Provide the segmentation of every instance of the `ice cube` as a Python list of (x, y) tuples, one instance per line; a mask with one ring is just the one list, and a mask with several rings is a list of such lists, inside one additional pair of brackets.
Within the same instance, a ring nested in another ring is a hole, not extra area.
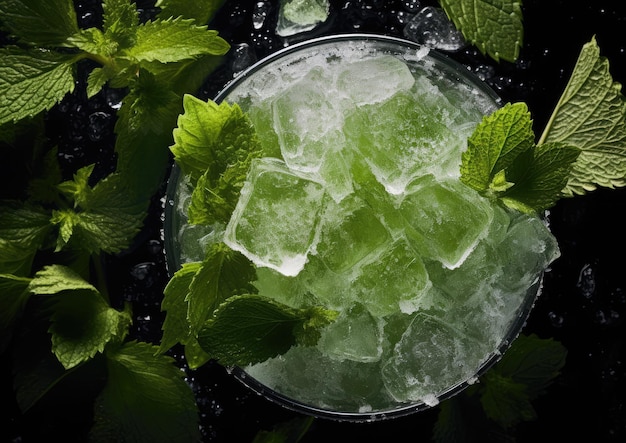
[(377, 251), (376, 258), (361, 267), (360, 274), (354, 281), (353, 286), (357, 299), (361, 301), (373, 315), (381, 317), (400, 312), (410, 313), (419, 309), (423, 302), (427, 306), (432, 303), (426, 299), (422, 300), (432, 285), (422, 260), (403, 238), (393, 242), (387, 243)]
[(473, 374), (477, 366), (485, 357), (480, 345), (431, 315), (417, 312), (414, 319), (397, 344), (390, 359), (383, 364), (382, 377), (388, 391), (398, 402), (431, 401), (446, 389), (462, 382)]
[(411, 94), (400, 92), (387, 101), (373, 105), (365, 105), (347, 114), (344, 126), (347, 145), (354, 147), (364, 159), (379, 182), (384, 185), (387, 191), (392, 194), (402, 194), (410, 180), (428, 172), (457, 171), (460, 163), (459, 144), (463, 143), (454, 133), (445, 120), (434, 114), (432, 109), (423, 107)]
[(493, 216), (493, 209), (489, 201), (481, 196), (475, 191), (457, 180), (438, 180), (431, 176), (426, 176), (412, 182), (400, 205), (400, 212), (407, 223), (407, 234), (415, 249), (425, 256), (439, 261), (445, 266), (452, 269), (460, 266), (482, 238), (487, 235)]
[(285, 37), (297, 34), (311, 30), (327, 19), (329, 12), (329, 0), (281, 0), (276, 31), (278, 35)]
[(322, 215), (322, 224), (319, 243), (316, 248), (317, 254), (332, 272), (340, 273), (352, 270), (355, 265), (380, 246), (390, 240), (390, 236), (385, 227), (381, 222), (377, 215), (367, 203), (355, 195), (350, 195), (339, 203), (329, 201)]
[(364, 362), (374, 362), (379, 360), (382, 354), (382, 323), (371, 315), (369, 311), (360, 304), (356, 304), (343, 311), (338, 318), (324, 329), (318, 343), (318, 347), (322, 353), (336, 360), (350, 360)]
[(239, 200), (224, 234), (224, 242), (233, 249), (241, 252), (258, 266), (268, 267), (288, 276), (295, 276), (301, 271), (306, 262), (309, 251), (314, 247), (318, 237), (319, 225), (319, 214), (322, 209), (325, 193), (323, 188), (319, 183), (309, 180), (306, 175), (294, 173), (280, 160), (267, 158), (253, 160)]
[(378, 57), (364, 59), (347, 64), (338, 74), (337, 81), (337, 88), (339, 93), (347, 95), (357, 106), (361, 106), (385, 101), (398, 92), (409, 90), (416, 81), (405, 62), (391, 55), (383, 55)]
[(345, 143), (341, 129), (343, 122), (343, 118), (336, 108), (327, 92), (322, 86), (333, 81), (325, 76), (325, 71), (321, 68), (313, 68), (309, 73), (274, 98), (271, 105), (275, 131), (277, 135), (283, 158), (290, 168), (311, 172), (318, 171), (328, 150), (332, 148), (336, 150)]

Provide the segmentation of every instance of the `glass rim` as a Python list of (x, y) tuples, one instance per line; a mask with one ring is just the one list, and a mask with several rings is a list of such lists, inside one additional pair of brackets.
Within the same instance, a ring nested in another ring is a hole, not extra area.
[[(257, 380), (240, 367), (228, 367), (228, 372), (246, 387), (274, 403), (293, 411), (315, 417), (347, 422), (365, 422), (380, 421), (404, 416), (430, 409), (434, 406), (421, 401), (402, 403), (384, 410), (346, 412), (328, 409), (311, 405), (280, 393)], [(284, 47), (257, 61), (242, 71), (224, 85), (213, 99), (216, 103), (220, 103), (243, 82), (262, 68), (291, 54), (322, 45), (340, 42), (357, 41), (395, 45), (398, 49), (421, 50), (424, 46), (412, 41), (397, 37), (364, 33), (346, 33), (323, 36), (309, 39)], [(518, 315), (511, 324), (499, 345), (489, 354), (488, 359), (479, 366), (472, 377), (458, 382), (436, 395), (439, 402), (449, 399), (478, 381), (481, 376), (497, 362), (521, 332), (535, 303), (541, 292), (543, 273), (540, 277), (528, 290), (526, 297), (518, 309)], [(170, 221), (176, 208), (168, 202), (173, 199), (181, 177), (180, 168), (173, 162), (166, 189), (166, 200), (164, 214), (164, 250), (167, 273), (170, 278), (182, 264), (172, 254), (176, 249), (172, 244), (174, 237)], [(428, 48), (427, 57), (446, 66), (447, 74), (454, 74), (489, 97), (497, 106), (501, 106), (502, 100), (490, 86), (459, 62), (433, 48)]]

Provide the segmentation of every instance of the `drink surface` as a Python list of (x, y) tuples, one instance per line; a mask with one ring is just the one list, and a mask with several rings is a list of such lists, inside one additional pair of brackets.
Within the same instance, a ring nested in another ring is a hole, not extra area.
[[(459, 181), (459, 168), (466, 141), (479, 121), (498, 107), (495, 97), (456, 67), (415, 46), (403, 48), (389, 42), (339, 40), (295, 52), (266, 65), (236, 84), (223, 99), (240, 105), (248, 113), (263, 144), (274, 149), (278, 156), (254, 159), (229, 225), (220, 233), (182, 224), (179, 236), (181, 262), (202, 258), (202, 245), (221, 240), (250, 259), (257, 267), (256, 287), (260, 294), (294, 307), (321, 305), (339, 312), (337, 319), (323, 330), (317, 346), (293, 347), (283, 355), (244, 368), (246, 375), (279, 394), (311, 408), (350, 414), (378, 414), (418, 404), (434, 405), (449, 392), (474, 379), (481, 368), (514, 338), (537, 292), (543, 270), (559, 255), (557, 244), (540, 218), (512, 212), (481, 196)], [(181, 179), (178, 198), (183, 220), (189, 190)]]

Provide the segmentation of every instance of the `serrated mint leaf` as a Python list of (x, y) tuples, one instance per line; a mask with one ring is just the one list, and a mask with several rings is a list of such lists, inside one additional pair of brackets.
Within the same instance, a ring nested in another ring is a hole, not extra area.
[(184, 263), (180, 269), (176, 271), (165, 287), (161, 310), (166, 312), (166, 316), (162, 327), (163, 333), (159, 349), (159, 353), (164, 353), (178, 343), (185, 344), (190, 340), (190, 327), (187, 316), (188, 314), (188, 303), (186, 299), (189, 292), (190, 286), (194, 277), (202, 265), (199, 261), (191, 263)]
[(302, 332), (307, 331), (306, 345), (312, 343), (311, 337), (315, 337), (317, 330), (309, 329), (307, 325), (318, 324), (329, 324), (336, 316), (336, 312), (322, 309), (296, 309), (280, 303), (272, 299), (258, 295), (246, 294), (228, 298), (215, 312), (213, 317), (206, 322), (198, 334), (198, 342), (209, 355), (227, 366), (235, 365), (242, 366), (259, 362), (286, 352), (303, 337)]
[(0, 14), (3, 26), (22, 41), (45, 47), (64, 46), (67, 38), (79, 31), (73, 0), (0, 0)]
[[(49, 330), (52, 342), (52, 351), (64, 368), (69, 369), (89, 360), (99, 353), (103, 352), (106, 346), (113, 341), (121, 342), (127, 333), (132, 321), (129, 311), (118, 311), (108, 305), (100, 293), (94, 287), (81, 288), (77, 287), (65, 289), (63, 283), (57, 283), (61, 290), (54, 299), (51, 309), (51, 324)], [(31, 281), (31, 287), (36, 280)], [(76, 286), (75, 280), (71, 286)]]
[[(572, 166), (580, 154), (580, 149), (559, 143), (545, 143), (528, 152), (529, 155), (521, 154), (516, 161), (507, 170), (507, 181), (514, 183), (511, 187), (503, 190), (498, 195), (509, 206), (527, 213), (529, 209), (540, 212), (553, 206), (562, 196), (562, 191), (571, 176)], [(517, 206), (520, 202), (524, 206)]]
[(190, 224), (211, 224), (215, 222), (227, 222), (235, 206), (252, 160), (263, 155), (263, 151), (251, 121), (238, 105), (230, 105), (224, 102), (219, 105), (212, 101), (204, 102), (190, 95), (185, 95), (183, 104), (185, 111), (178, 119), (178, 127), (173, 131), (175, 144), (171, 148), (176, 162), (185, 174), (191, 175), (191, 181), (196, 182), (189, 211)]
[(87, 201), (92, 190), (89, 184), (89, 178), (94, 170), (95, 164), (92, 164), (79, 169), (74, 175), (72, 180), (61, 183), (58, 186), (59, 191), (75, 202), (74, 207), (81, 206), (86, 201)]
[(0, 354), (4, 353), (13, 335), (14, 327), (21, 318), (27, 302), (31, 295), (28, 289), (30, 282), (30, 278), (20, 277), (8, 274), (0, 274)]
[(108, 40), (100, 30), (96, 28), (88, 28), (80, 31), (68, 39), (68, 44), (88, 53), (107, 57), (111, 57), (118, 51), (118, 44), (114, 41)]
[(518, 155), (534, 146), (534, 134), (532, 130), (532, 122), (527, 106), (523, 103), (511, 104), (507, 103), (504, 107), (485, 117), (468, 140), (468, 149), (462, 154), (461, 175), (461, 181), (479, 192), (488, 190), (494, 178), (501, 171), (510, 166)]
[(74, 90), (74, 77), (73, 70), (74, 56), (34, 49), (26, 51), (12, 49), (0, 48), (0, 100), (0, 125), (33, 116), (54, 106), (67, 94)]
[(510, 349), (505, 353), (500, 361), (482, 377), (480, 387), (481, 403), (488, 417), (492, 419), (504, 427), (510, 427), (520, 422), (535, 419), (536, 413), (530, 402), (544, 392), (545, 388), (556, 378), (565, 363), (566, 349), (559, 343), (551, 339), (540, 339), (534, 334), (529, 336), (521, 335), (513, 342)]
[(195, 19), (196, 22), (200, 24), (207, 24), (223, 4), (224, 4), (225, 0), (210, 0), (199, 2), (191, 2), (187, 0), (157, 0), (156, 6), (162, 9), (158, 16), (161, 18), (172, 18), (181, 17), (189, 19)]
[(176, 62), (187, 59), (193, 59), (205, 54), (224, 55), (230, 48), (229, 44), (218, 35), (217, 31), (207, 30), (206, 26), (197, 26), (193, 20), (187, 20), (180, 18), (150, 21), (138, 27), (135, 45), (128, 49), (126, 55), (139, 63), (157, 61), (163, 63)]
[(19, 202), (0, 202), (0, 273), (22, 276), (30, 275), (30, 270), (33, 258), (36, 252), (42, 245), (52, 226), (50, 220), (50, 213), (41, 207), (29, 204), (23, 204)]
[(77, 199), (79, 208), (75, 210), (67, 209), (53, 211), (51, 222), (59, 226), (59, 235), (57, 243), (57, 250), (63, 249), (70, 241), (74, 247), (92, 253), (101, 252), (114, 253), (125, 249), (143, 225), (148, 203), (145, 199), (140, 198), (128, 184), (124, 175), (115, 172), (99, 182), (91, 189), (77, 186), (75, 195)]
[(458, 30), (461, 31), (466, 40), (477, 47), (483, 54), (487, 54), (497, 61), (501, 59), (511, 62), (516, 61), (523, 43), (523, 29), (521, 1), (517, 0), (439, 0), (439, 2)]
[(87, 86), (86, 93), (87, 91), (87, 97), (91, 98), (101, 91), (104, 86), (109, 79), (105, 69), (101, 68), (94, 68), (91, 72), (88, 77)]
[(171, 357), (158, 355), (156, 346), (138, 342), (128, 342), (116, 349), (110, 349), (106, 351), (108, 375), (106, 384), (96, 401), (94, 423), (90, 433), (90, 441), (127, 441), (160, 443), (183, 442), (196, 442), (201, 440), (198, 423), (199, 418), (193, 392), (183, 378), (184, 372), (179, 369)]
[(252, 263), (242, 254), (231, 249), (223, 243), (215, 243), (208, 246), (206, 256), (191, 282), (186, 300), (188, 304), (188, 319), (192, 333), (196, 333), (219, 306), (230, 297), (244, 293), (255, 292), (250, 282), (255, 280), (256, 272)]
[(502, 376), (494, 371), (488, 371), (481, 380), (484, 384), (483, 392), (480, 399), (486, 415), (494, 421), (504, 428), (509, 428), (521, 422), (536, 419), (536, 413), (530, 401), (527, 391), (527, 387), (522, 383), (516, 382), (510, 378)]
[(600, 50), (594, 38), (583, 46), (570, 80), (555, 109), (549, 123), (545, 129), (540, 142), (559, 142), (579, 148), (581, 152), (573, 168), (569, 182), (563, 192), (567, 196), (580, 195), (600, 187), (614, 188), (626, 186), (626, 103), (619, 83), (614, 82), (610, 73), (608, 60), (600, 55)]
[(102, 4), (103, 8), (103, 26), (104, 34), (107, 40), (115, 42), (118, 48), (125, 49), (132, 47), (136, 42), (137, 29), (139, 25), (139, 15), (135, 4), (127, 0), (104, 0)]
[(49, 265), (38, 271), (32, 279), (29, 285), (29, 291), (34, 294), (43, 295), (50, 295), (57, 294), (64, 291), (70, 291), (83, 290), (92, 291), (97, 293), (97, 289), (80, 275), (75, 271), (68, 267), (60, 265)]

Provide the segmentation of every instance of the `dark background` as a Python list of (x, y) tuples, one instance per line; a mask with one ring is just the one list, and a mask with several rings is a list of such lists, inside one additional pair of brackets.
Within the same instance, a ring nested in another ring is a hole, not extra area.
[[(544, 288), (523, 332), (557, 340), (568, 349), (568, 358), (560, 376), (533, 404), (539, 418), (523, 423), (507, 436), (481, 435), (479, 441), (567, 441), (576, 438), (602, 442), (626, 441), (626, 309), (625, 278), (626, 237), (623, 212), (626, 190), (599, 190), (585, 196), (560, 201), (550, 214), (551, 226), (563, 253), (545, 277)], [(542, 131), (567, 82), (582, 46), (595, 35), (603, 56), (608, 57), (614, 81), (626, 83), (626, 3), (621, 0), (524, 0), (523, 5), (525, 40), (518, 62), (495, 62), (470, 47), (448, 55), (475, 72), (487, 73), (487, 81), (505, 101), (525, 101), (531, 110), (537, 134)], [(253, 1), (227, 1), (209, 28), (216, 29), (234, 47), (222, 68), (209, 78), (199, 95), (206, 99), (215, 95), (232, 76), (232, 68), (247, 62), (239, 56), (246, 53), (256, 60), (297, 40), (334, 33), (365, 32), (402, 36), (402, 17), (424, 6), (437, 5), (436, 1), (332, 0), (329, 20), (314, 30), (287, 41), (274, 35), (276, 1), (263, 1), (272, 9), (263, 27), (254, 29), (252, 22)], [(201, 407), (204, 442), (250, 442), (258, 431), (301, 415), (284, 409), (251, 392), (214, 363), (188, 375)], [(111, 291), (135, 303), (134, 337), (146, 340), (159, 340), (162, 317), (160, 303), (167, 278), (161, 234), (163, 189), (155, 199), (145, 227), (130, 250), (106, 260)], [(113, 153), (114, 91), (99, 95), (88, 102), (79, 89), (48, 114), (49, 137), (57, 141), (64, 168), (71, 173), (79, 167), (99, 160), (102, 169), (114, 168)], [(433, 410), (378, 423), (343, 423), (316, 419), (304, 440), (309, 443), (339, 438), (355, 441), (429, 441), (437, 411)], [(96, 26), (102, 21), (99, 1), (76, 1), (82, 27)], [(9, 441), (20, 441), (23, 423), (20, 417), (10, 418)], [(146, 18), (157, 12), (152, 1), (138, 1)]]

